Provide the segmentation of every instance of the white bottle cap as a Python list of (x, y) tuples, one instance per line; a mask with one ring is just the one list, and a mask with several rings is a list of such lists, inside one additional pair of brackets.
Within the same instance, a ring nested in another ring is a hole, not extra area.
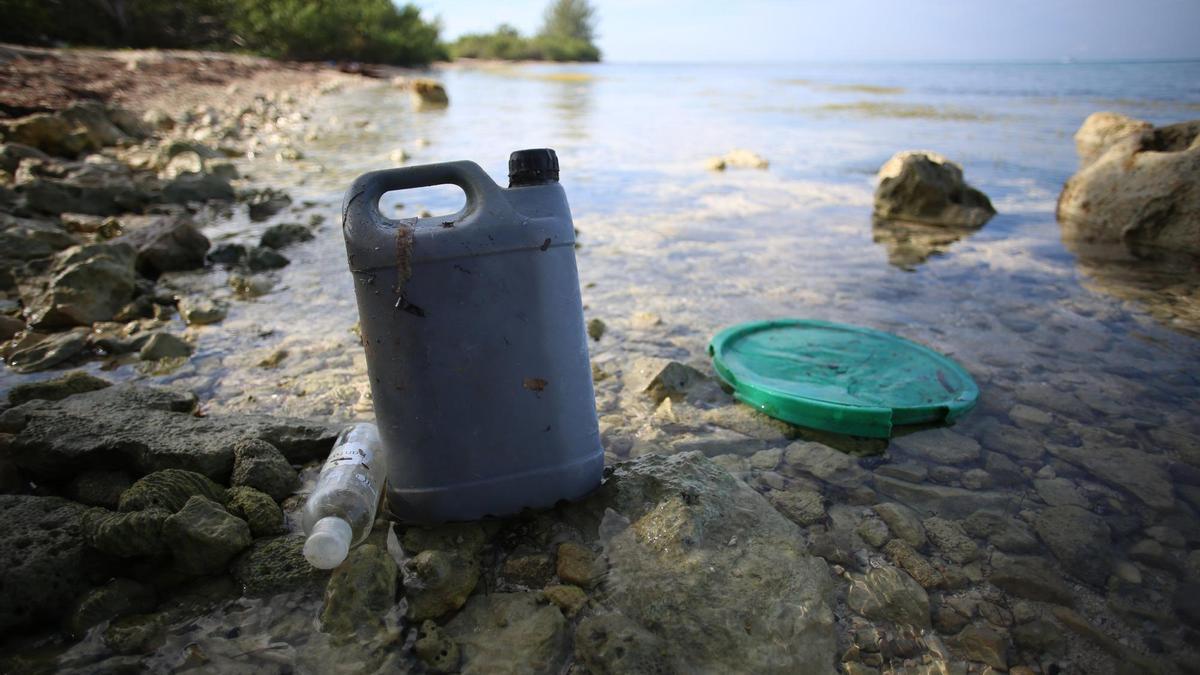
[(308, 536), (303, 549), (304, 556), (313, 566), (319, 569), (331, 569), (336, 567), (344, 561), (348, 554), (353, 534), (351, 526), (342, 518), (330, 516), (321, 519), (316, 522)]

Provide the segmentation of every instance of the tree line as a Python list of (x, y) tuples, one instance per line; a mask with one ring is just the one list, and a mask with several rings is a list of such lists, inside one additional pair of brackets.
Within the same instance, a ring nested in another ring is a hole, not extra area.
[(415, 5), (396, 6), (391, 0), (0, 0), (0, 41), (24, 44), (149, 48), (210, 49), (245, 52), (284, 59), (319, 61), (353, 61), (402, 65), (422, 65), (456, 56), (483, 58), (598, 61), (601, 54), (594, 44), (595, 10), (586, 0), (553, 0), (546, 11), (544, 25), (537, 35), (526, 39), (510, 27), (502, 26), (493, 34), (464, 36), (449, 46), (442, 41), (440, 23), (424, 19)]

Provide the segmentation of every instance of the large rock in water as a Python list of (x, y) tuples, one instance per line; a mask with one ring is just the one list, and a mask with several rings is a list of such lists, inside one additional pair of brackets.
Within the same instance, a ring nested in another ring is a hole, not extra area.
[(926, 151), (904, 151), (896, 154), (881, 167), (877, 176), (879, 182), (875, 192), (875, 216), (881, 219), (960, 227), (981, 227), (996, 213), (987, 195), (964, 182), (962, 167), (939, 154)]
[(1122, 244), (1135, 255), (1153, 255), (1159, 253), (1200, 253), (1200, 120), (1154, 128), (1144, 122), (1109, 113), (1098, 113), (1089, 117), (1075, 136), (1083, 167), (1067, 181), (1059, 198), (1057, 212), (1064, 239), (1089, 244)]
[[(580, 506), (600, 518), (599, 534), (609, 565), (602, 602), (604, 609), (624, 617), (633, 634), (637, 626), (661, 639), (661, 649), (648, 649), (677, 672), (831, 672), (836, 656), (829, 569), (824, 561), (808, 553), (798, 527), (778, 513), (765, 498), (699, 453), (694, 452), (668, 456), (650, 455), (615, 466), (602, 488)], [(607, 649), (594, 641), (589, 644), (589, 658)]]
[(164, 272), (198, 269), (203, 268), (210, 241), (194, 227), (185, 216), (123, 216), (120, 222), (127, 232), (114, 241), (129, 244), (136, 252), (136, 267), (145, 277), (156, 278)]
[(21, 294), (28, 323), (37, 328), (59, 329), (111, 320), (118, 310), (128, 303), (134, 294), (136, 279), (133, 249), (123, 244), (89, 244), (69, 248), (56, 255), (48, 271), (43, 277), (29, 280), (21, 285)]
[(31, 626), (39, 622), (55, 620), (66, 612), (74, 598), (90, 587), (88, 576), (91, 566), (86, 559), (84, 538), (81, 533), (80, 520), (87, 507), (60, 498), (19, 495), (1, 495), (0, 500), (0, 564), (3, 568), (3, 581), (0, 585), (0, 633)]
[(8, 449), (8, 458), (32, 476), (44, 478), (69, 478), (91, 467), (126, 468), (138, 476), (162, 469), (187, 469), (221, 481), (232, 473), (235, 443), (252, 438), (270, 441), (290, 462), (299, 464), (326, 456), (336, 435), (336, 428), (304, 420), (253, 415), (195, 417), (192, 413), (197, 402), (193, 394), (168, 388), (119, 384), (105, 389), (79, 394), (56, 402), (37, 400), (9, 409), (0, 416), (0, 431), (15, 434)]

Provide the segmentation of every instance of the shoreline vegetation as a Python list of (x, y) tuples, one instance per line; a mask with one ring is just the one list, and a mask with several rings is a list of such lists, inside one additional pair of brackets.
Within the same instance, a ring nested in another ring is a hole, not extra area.
[(332, 3), (315, 0), (198, 0), (182, 3), (165, 0), (101, 0), (80, 4), (67, 0), (1, 0), (0, 11), (7, 19), (0, 28), (0, 42), (35, 46), (205, 50), (245, 54), (301, 62), (347, 62), (412, 67), (460, 57), (567, 62), (599, 62), (602, 53), (594, 43), (596, 12), (587, 0), (552, 0), (545, 10), (543, 25), (536, 35), (524, 38), (515, 28), (502, 24), (493, 33), (464, 35), (450, 44), (442, 40), (440, 20), (423, 18), (419, 8), (409, 3), (399, 7), (390, 0), (341, 0)]

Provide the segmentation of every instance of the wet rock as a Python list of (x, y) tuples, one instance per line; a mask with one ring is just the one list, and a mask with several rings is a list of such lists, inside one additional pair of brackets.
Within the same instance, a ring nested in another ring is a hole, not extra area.
[(439, 108), (447, 106), (449, 102), (447, 94), (442, 84), (436, 80), (425, 78), (407, 78), (404, 86), (410, 93), (414, 106), (417, 110), (428, 108)]
[(937, 463), (946, 464), (958, 464), (979, 461), (981, 453), (981, 448), (978, 442), (971, 438), (945, 428), (940, 428), (920, 432), (896, 439), (893, 444), (903, 450)]
[(524, 673), (552, 675), (560, 672), (568, 656), (569, 644), (566, 621), (559, 609), (552, 605), (539, 606), (536, 593), (494, 593), (473, 596), (464, 609), (445, 625), (444, 632), (460, 645), (463, 657), (462, 670), (463, 674), (506, 673)]
[(964, 531), (961, 525), (956, 522), (939, 517), (930, 517), (923, 522), (927, 536), (942, 553), (949, 559), (963, 565), (979, 556), (979, 550), (976, 544)]
[(786, 517), (801, 526), (808, 526), (822, 522), (826, 520), (825, 501), (821, 493), (809, 490), (773, 490), (766, 495), (773, 506)]
[(222, 572), (233, 558), (252, 543), (252, 536), (246, 522), (230, 514), (216, 501), (198, 495), (190, 498), (182, 508), (163, 523), (163, 540), (173, 554), (175, 567), (186, 573), (201, 575)]
[(1104, 520), (1092, 513), (1076, 506), (1059, 506), (1046, 509), (1037, 515), (1033, 524), (1038, 535), (1068, 572), (1081, 579), (1096, 586), (1104, 586), (1112, 567), (1112, 557), (1110, 549), (1110, 530)]
[(1088, 116), (1074, 136), (1077, 152), (1079, 156), (1081, 169), (1092, 163), (1113, 145), (1131, 136), (1139, 136), (1154, 129), (1150, 123), (1111, 112), (1097, 112)]
[(987, 580), (997, 587), (1016, 596), (1032, 600), (1070, 606), (1074, 604), (1073, 595), (1060, 576), (1043, 559), (1034, 557), (998, 556), (992, 558), (992, 571)]
[(156, 361), (174, 358), (185, 358), (191, 355), (194, 348), (185, 340), (173, 334), (162, 332), (155, 332), (147, 339), (139, 351), (139, 357), (145, 361)]
[(1196, 603), (1196, 598), (1200, 597), (1200, 583), (1191, 582), (1179, 585), (1174, 594), (1172, 601), (1172, 607), (1181, 620), (1187, 625), (1193, 628), (1200, 628), (1200, 604)]
[(948, 603), (943, 602), (935, 607), (932, 612), (932, 626), (938, 632), (947, 635), (952, 635), (956, 634), (969, 624), (972, 619)]
[(160, 615), (146, 614), (136, 614), (115, 619), (102, 634), (105, 645), (115, 653), (129, 655), (147, 653), (156, 649), (165, 641), (165, 627), (163, 619)]
[(133, 481), (129, 474), (123, 471), (112, 471), (99, 469), (82, 472), (69, 484), (66, 493), (72, 500), (86, 505), (102, 507), (108, 509), (116, 509), (121, 495), (126, 490), (132, 485)]
[(179, 204), (193, 202), (222, 201), (232, 201), (235, 197), (235, 192), (228, 179), (220, 175), (208, 173), (183, 173), (163, 184), (161, 193), (163, 201)]
[(794, 429), (786, 423), (763, 414), (746, 405), (740, 404), (731, 404), (705, 410), (700, 417), (705, 423), (736, 432), (755, 439), (766, 441), (780, 441), (789, 440), (795, 437)]
[(38, 163), (31, 160), (23, 162), (15, 178), (15, 188), (30, 211), (50, 214), (73, 213), (106, 216), (141, 211), (159, 196), (157, 185), (131, 170), (128, 166), (114, 160), (93, 158), (97, 161), (66, 163)]
[(595, 341), (599, 341), (605, 332), (606, 330), (606, 324), (600, 319), (594, 318), (589, 320), (586, 328), (588, 336)]
[(1106, 435), (1079, 448), (1052, 444), (1047, 449), (1057, 457), (1077, 466), (1107, 483), (1124, 489), (1152, 508), (1163, 511), (1169, 511), (1174, 507), (1175, 501), (1170, 476), (1161, 457), (1149, 454), (1133, 448), (1120, 447), (1118, 438)]
[(506, 581), (530, 588), (540, 588), (555, 574), (555, 564), (553, 559), (550, 555), (540, 552), (515, 553), (506, 558), (502, 570), (502, 575)]
[(408, 600), (408, 619), (415, 621), (438, 618), (463, 606), (479, 581), (480, 566), (476, 557), (455, 552), (429, 549), (422, 551), (405, 562), (402, 569), (405, 593)]
[(5, 315), (0, 315), (0, 342), (11, 340), (12, 338), (26, 329), (26, 324), (22, 320)]
[(292, 494), (299, 486), (299, 477), (282, 453), (274, 446), (266, 441), (258, 439), (247, 439), (236, 443), (233, 449), (234, 457), (234, 468), (232, 476), (232, 486), (248, 486), (264, 492), (277, 501), (281, 500)]
[(394, 605), (397, 588), (397, 567), (395, 561), (387, 551), (373, 544), (363, 544), (351, 550), (346, 560), (333, 571), (326, 588), (324, 604), (320, 614), (321, 631), (334, 635), (336, 641), (345, 641), (356, 635), (369, 634), (381, 629), (383, 625), (383, 615)]
[(252, 221), (261, 221), (269, 218), (290, 205), (292, 201), (289, 195), (281, 191), (270, 188), (250, 192), (246, 198), (249, 212), (249, 216)]
[(959, 165), (936, 153), (925, 151), (904, 151), (896, 154), (881, 167), (877, 176), (879, 182), (875, 192), (875, 216), (885, 220), (899, 220), (930, 224), (966, 227), (981, 227), (995, 214), (995, 210), (985, 194), (964, 182), (962, 169)]
[(248, 550), (237, 559), (231, 569), (233, 575), (245, 594), (255, 596), (315, 587), (323, 583), (328, 579), (330, 572), (313, 567), (303, 556), (304, 537), (296, 534), (256, 540)]
[(704, 374), (689, 366), (665, 359), (650, 357), (637, 358), (630, 366), (625, 377), (625, 385), (628, 390), (639, 393), (644, 393), (657, 403), (668, 397), (679, 399), (685, 397), (689, 390), (708, 379)]
[(990, 418), (980, 425), (982, 433), (980, 437), (983, 445), (988, 449), (1004, 454), (1019, 460), (1032, 462), (1040, 459), (1044, 453), (1045, 443), (1043, 439), (1032, 433), (1019, 427), (1001, 423), (994, 418)]
[(98, 390), (112, 385), (109, 381), (81, 371), (73, 371), (65, 375), (52, 379), (21, 384), (14, 387), (9, 391), (8, 400), (10, 405), (17, 406), (32, 400), (58, 401), (75, 394)]
[(886, 476), (913, 483), (920, 483), (926, 481), (929, 475), (928, 469), (925, 465), (914, 462), (896, 462), (882, 465), (874, 469), (875, 474)]
[(756, 153), (745, 149), (734, 149), (724, 155), (706, 160), (706, 168), (715, 171), (723, 171), (729, 168), (741, 168), (764, 169), (769, 168), (769, 161)]
[(888, 621), (920, 628), (931, 627), (929, 601), (926, 591), (908, 574), (894, 567), (884, 566), (870, 569), (865, 575), (852, 575), (846, 602), (851, 609), (870, 619)]
[(1088, 502), (1076, 489), (1074, 484), (1069, 480), (1062, 478), (1034, 479), (1034, 487), (1037, 493), (1047, 505), (1054, 506), (1072, 505), (1087, 508)]
[(874, 482), (875, 488), (879, 493), (903, 503), (920, 513), (929, 515), (936, 514), (949, 518), (963, 518), (981, 508), (999, 511), (1009, 511), (1015, 501), (1011, 494), (1002, 492), (969, 490), (925, 483), (914, 483), (876, 474)]
[(298, 243), (310, 241), (314, 238), (312, 231), (303, 225), (295, 223), (281, 223), (269, 227), (261, 236), (260, 246), (272, 249), (280, 249)]
[(41, 622), (56, 620), (75, 598), (90, 588), (89, 572), (92, 565), (86, 555), (79, 519), (87, 508), (59, 498), (22, 495), (0, 495), (0, 567), (4, 570), (0, 593), (0, 631), (6, 632), (31, 627)]
[(294, 464), (326, 457), (337, 429), (303, 420), (252, 415), (194, 417), (192, 412), (196, 404), (195, 395), (168, 388), (120, 384), (100, 390), (76, 395), (56, 402), (32, 401), (0, 414), (0, 430), (17, 434), (9, 448), (9, 456), (19, 467), (37, 477), (67, 480), (85, 467), (98, 465), (130, 469), (137, 475), (168, 468), (189, 470), (224, 480), (233, 470), (233, 444), (248, 438), (268, 439)]
[(284, 256), (269, 248), (258, 246), (249, 250), (246, 257), (246, 264), (250, 270), (255, 272), (272, 270), (286, 267), (290, 261)]
[(975, 538), (986, 539), (1000, 551), (1012, 553), (1033, 553), (1039, 549), (1038, 540), (1024, 523), (1002, 514), (989, 511), (977, 511), (962, 522), (965, 531)]
[(461, 658), (461, 654), (458, 644), (446, 636), (440, 627), (435, 622), (427, 620), (421, 626), (413, 648), (416, 655), (432, 673), (449, 673), (458, 671)]
[(203, 267), (210, 244), (209, 240), (194, 227), (186, 217), (172, 216), (128, 216), (121, 219), (125, 233), (113, 240), (113, 243), (126, 243), (136, 251), (136, 267), (139, 273), (150, 278), (156, 278), (165, 272), (199, 269)]
[(117, 578), (104, 585), (84, 593), (69, 611), (64, 626), (67, 633), (78, 640), (91, 628), (104, 622), (123, 616), (151, 611), (155, 605), (155, 598), (153, 590), (133, 580)]
[(0, 143), (0, 171), (15, 174), (22, 160), (27, 159), (34, 159), (44, 161), (50, 161), (49, 156), (36, 148), (16, 142)]
[[(36, 260), (49, 257), (60, 251), (80, 244), (79, 240), (54, 223), (40, 219), (22, 218), (0, 213), (0, 253), (0, 260), (7, 266), (13, 267), (10, 273), (23, 276), (20, 270), (14, 268), (21, 262)], [(5, 288), (11, 288), (14, 283), (6, 283)]]
[(9, 353), (7, 360), (9, 367), (19, 373), (37, 372), (57, 366), (83, 353), (86, 349), (89, 329), (81, 327), (67, 332), (44, 336), (27, 332), (24, 339)]
[(129, 558), (158, 555), (167, 552), (162, 537), (163, 525), (172, 512), (161, 508), (149, 508), (145, 510), (120, 513), (115, 513), (102, 509), (95, 509), (86, 513), (81, 521), (82, 529), (86, 542), (95, 549), (118, 558)]
[(215, 245), (207, 255), (208, 260), (214, 263), (232, 265), (241, 264), (247, 257), (247, 248), (241, 244), (229, 243)]
[(227, 493), (229, 498), (227, 508), (230, 513), (246, 521), (253, 536), (258, 537), (284, 533), (285, 525), (283, 512), (271, 496), (254, 488), (245, 486), (237, 486), (229, 489)]
[(556, 571), (559, 578), (565, 582), (588, 588), (595, 584), (602, 576), (604, 572), (603, 562), (588, 548), (572, 542), (564, 542), (557, 548)]
[[(1122, 244), (1135, 254), (1156, 252), (1182, 253), (1200, 251), (1200, 190), (1196, 179), (1200, 172), (1200, 119), (1146, 130), (1135, 120), (1126, 119), (1085, 122), (1079, 133), (1086, 139), (1101, 135), (1101, 141), (1081, 150), (1097, 150), (1099, 155), (1068, 180), (1058, 201), (1057, 212), (1064, 239), (1089, 243)], [(1109, 133), (1092, 134), (1098, 127)]]
[(969, 660), (983, 663), (1001, 670), (1007, 669), (1007, 638), (997, 631), (989, 627), (976, 624), (971, 624), (962, 630), (953, 641)]
[(173, 513), (179, 510), (194, 496), (200, 496), (224, 504), (227, 500), (225, 489), (204, 475), (191, 471), (176, 469), (165, 469), (147, 475), (140, 479), (121, 495), (119, 510), (124, 512), (144, 510), (151, 508), (161, 508)]
[(687, 671), (701, 667), (761, 672), (821, 670), (834, 659), (833, 618), (828, 606), (830, 589), (827, 565), (807, 552), (796, 525), (775, 511), (762, 496), (698, 453), (666, 456), (652, 455), (615, 465), (604, 485), (576, 507), (597, 518), (609, 569), (604, 581), (604, 605), (659, 635), (676, 670)]
[(573, 585), (551, 585), (542, 590), (546, 599), (560, 608), (567, 617), (573, 617), (587, 604), (588, 598), (583, 589)]
[(1151, 539), (1143, 539), (1129, 548), (1128, 554), (1130, 558), (1147, 566), (1172, 572), (1177, 574), (1182, 571), (1182, 564), (1170, 554), (1167, 549), (1158, 542)]
[(892, 502), (876, 504), (873, 509), (886, 524), (891, 532), (914, 548), (920, 548), (925, 544), (926, 538), (925, 530), (918, 515), (906, 506)]
[(860, 467), (856, 458), (819, 443), (803, 441), (797, 441), (786, 447), (784, 455), (784, 462), (787, 467), (804, 472), (822, 481), (841, 487), (851, 488), (863, 484), (868, 473)]
[(620, 675), (626, 673), (672, 673), (672, 660), (662, 640), (620, 613), (604, 613), (585, 617), (579, 624), (575, 634), (576, 657), (590, 672), (599, 675)]
[(56, 254), (45, 276), (22, 284), (21, 295), (26, 308), (26, 317), (31, 327), (52, 329), (89, 325), (96, 322), (110, 320), (132, 297), (135, 289), (134, 250), (126, 244), (91, 244), (71, 247)]
[(877, 549), (881, 547), (891, 539), (891, 534), (885, 522), (878, 518), (869, 517), (863, 519), (855, 531), (861, 539), (872, 547)]
[(127, 143), (132, 140), (112, 122), (104, 105), (94, 101), (77, 101), (58, 114), (66, 121), (73, 124), (84, 132), (91, 147), (97, 148)]
[(929, 589), (936, 588), (944, 584), (943, 575), (935, 568), (908, 543), (901, 539), (893, 539), (884, 546), (884, 552), (892, 559), (894, 563), (905, 571), (924, 588)]
[(965, 470), (959, 479), (963, 487), (972, 490), (982, 490), (991, 487), (993, 484), (992, 476), (985, 470), (980, 468)]
[(1, 134), (6, 142), (29, 146), (50, 154), (65, 157), (74, 157), (94, 147), (85, 130), (73, 122), (59, 115), (48, 113), (39, 113), (4, 122)]
[(221, 301), (198, 297), (189, 297), (179, 300), (179, 311), (181, 316), (189, 326), (208, 325), (220, 322), (226, 317), (228, 310), (228, 304)]

